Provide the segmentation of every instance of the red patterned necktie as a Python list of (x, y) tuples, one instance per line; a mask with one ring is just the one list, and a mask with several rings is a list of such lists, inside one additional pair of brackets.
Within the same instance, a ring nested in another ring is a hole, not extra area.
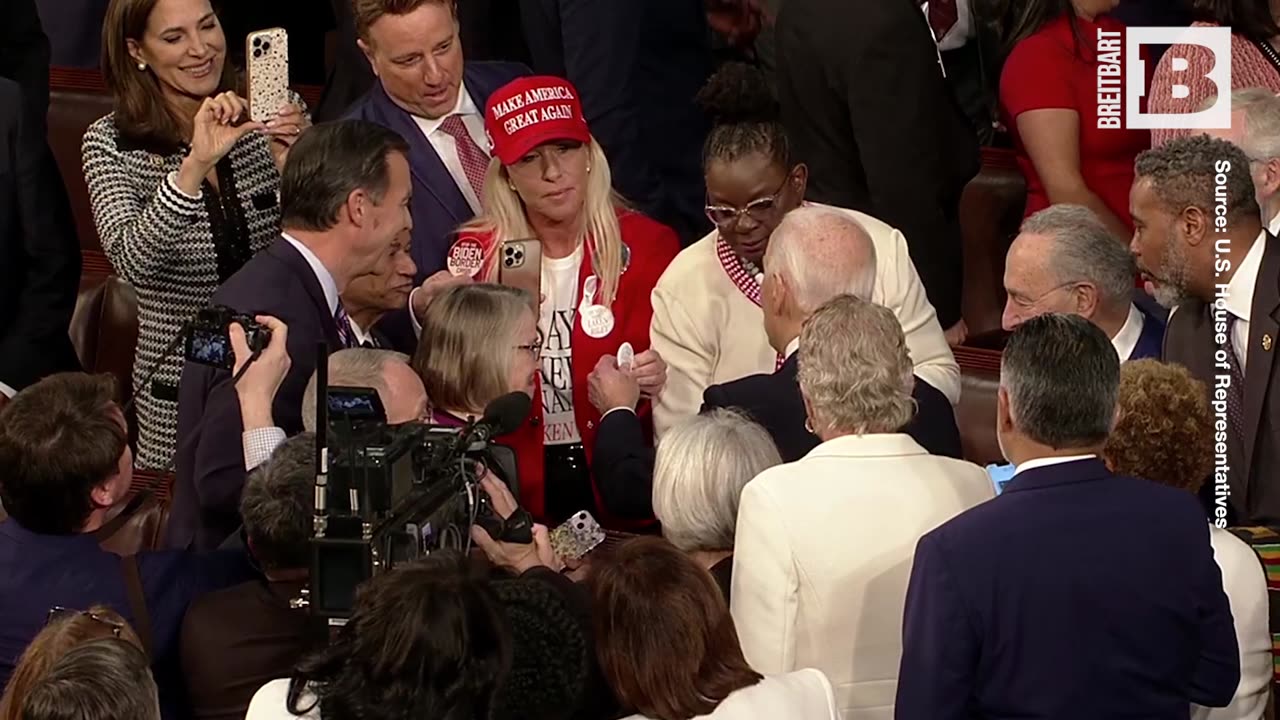
[(928, 0), (928, 21), (933, 30), (937, 42), (941, 42), (944, 37), (958, 21), (958, 9), (955, 0)]
[(454, 139), (458, 156), (467, 179), (477, 198), (482, 200), (484, 179), (489, 162), (489, 158), (474, 141), (463, 122), (462, 116), (454, 114), (445, 118), (440, 129)]

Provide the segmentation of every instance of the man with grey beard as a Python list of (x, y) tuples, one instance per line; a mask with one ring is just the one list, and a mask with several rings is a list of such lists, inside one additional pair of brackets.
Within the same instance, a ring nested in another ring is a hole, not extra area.
[(1136, 226), (1130, 248), (1143, 275), (1155, 285), (1155, 297), (1164, 305), (1172, 308), (1163, 348), (1163, 360), (1184, 365), (1207, 386), (1215, 412), (1215, 475), (1210, 487), (1215, 519), (1224, 519), (1228, 500), (1242, 524), (1268, 525), (1280, 522), (1280, 483), (1274, 478), (1280, 467), (1280, 445), (1275, 440), (1280, 429), (1280, 383), (1272, 382), (1280, 367), (1274, 363), (1274, 346), (1280, 334), (1280, 243), (1263, 227), (1246, 154), (1229, 141), (1202, 136), (1180, 138), (1138, 155), (1129, 206)]

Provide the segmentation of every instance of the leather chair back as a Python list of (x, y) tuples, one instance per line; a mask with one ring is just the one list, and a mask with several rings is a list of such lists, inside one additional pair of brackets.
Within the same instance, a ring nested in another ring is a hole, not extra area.
[(954, 350), (961, 369), (962, 386), (960, 402), (956, 408), (956, 418), (961, 437), (963, 455), (966, 460), (981, 465), (1005, 462), (995, 432), (1000, 356), (998, 352), (961, 347)]
[(169, 513), (169, 503), (147, 490), (134, 495), (130, 501), (116, 511), (96, 534), (102, 548), (117, 555), (124, 556), (134, 555), (140, 552), (163, 549)]
[(60, 81), (65, 73), (55, 73), (51, 80), (52, 87), (48, 117), (48, 141), (67, 189), (82, 250), (100, 250), (101, 246), (93, 219), (84, 173), (81, 148), (84, 134), (90, 124), (112, 111), (112, 98), (100, 89), (92, 89), (93, 82), (75, 83)]
[[(82, 274), (79, 291), (69, 330), (72, 342), (84, 371), (91, 373), (110, 373), (117, 379), (122, 404), (130, 399), (132, 392), (132, 376), (136, 343), (138, 335), (138, 315), (136, 294), (131, 285), (114, 275), (103, 273), (101, 267), (91, 269), (89, 261), (94, 254), (86, 254), (86, 269)], [(132, 437), (136, 422), (129, 418)], [(99, 259), (100, 264), (105, 265), (105, 260)]]
[(980, 172), (967, 185), (962, 196), (960, 213), (964, 258), (964, 287), (962, 301), (962, 311), (971, 336), (998, 330), (1005, 300), (1003, 289), (1003, 273), (1007, 251), (1021, 224), (1026, 204), (1026, 182), (1017, 167), (1011, 151), (983, 147), (983, 163)]

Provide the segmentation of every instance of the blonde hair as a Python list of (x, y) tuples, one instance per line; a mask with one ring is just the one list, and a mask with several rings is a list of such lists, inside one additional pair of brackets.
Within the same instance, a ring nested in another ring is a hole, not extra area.
[(456, 286), (445, 290), (429, 304), (422, 320), (422, 332), (412, 362), (413, 368), (422, 378), (433, 408), (481, 412), (489, 402), (509, 392), (509, 373), (516, 351), (515, 344), (524, 340), (513, 337), (524, 314), (533, 312), (531, 300), (524, 291), (506, 286), (485, 283)]
[(21, 656), (0, 699), (0, 720), (22, 720), (22, 704), (31, 688), (45, 677), (56, 662), (71, 650), (88, 642), (117, 636), (127, 642), (142, 650), (141, 641), (122, 616), (105, 606), (96, 605), (83, 612), (73, 611), (66, 614), (55, 616), (33, 639)]
[(690, 417), (675, 426), (661, 438), (657, 448), (653, 479), (652, 500), (655, 516), (661, 523), (663, 536), (684, 552), (731, 550), (734, 545), (736, 523), (741, 492), (748, 482), (765, 470), (783, 462), (774, 442), (765, 429), (740, 412), (718, 408), (711, 412)]
[[(610, 306), (616, 296), (617, 287), (623, 268), (623, 243), (617, 213), (627, 205), (613, 189), (611, 174), (607, 159), (601, 147), (593, 137), (588, 144), (589, 167), (593, 169), (588, 175), (583, 211), (584, 219), (579, 240), (589, 242), (594, 274), (599, 278), (601, 303)], [(483, 214), (462, 226), (461, 231), (493, 233), (496, 243), (535, 237), (521, 198), (511, 185), (507, 169), (496, 156), (491, 159), (484, 182), (482, 203), (485, 209)], [(485, 277), (479, 279), (489, 282), (497, 282), (498, 263), (492, 263)]]

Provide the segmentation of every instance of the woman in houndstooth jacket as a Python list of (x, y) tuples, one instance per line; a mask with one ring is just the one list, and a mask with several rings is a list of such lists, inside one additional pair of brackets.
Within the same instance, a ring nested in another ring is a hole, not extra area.
[[(112, 0), (103, 25), (103, 75), (115, 101), (114, 112), (96, 121), (87, 129), (83, 144), (84, 169), (100, 241), (117, 274), (137, 288), (140, 328), (133, 371), (140, 432), (136, 464), (141, 467), (167, 469), (176, 449), (177, 385), (182, 365), (181, 352), (162, 357), (185, 323), (209, 301), (216, 287), (279, 234), (278, 176), (289, 148), (309, 122), (297, 97), (267, 123), (249, 122), (246, 102), (235, 92), (236, 72), (226, 61), (226, 38), (208, 0)], [(135, 387), (150, 377), (147, 387)]]

